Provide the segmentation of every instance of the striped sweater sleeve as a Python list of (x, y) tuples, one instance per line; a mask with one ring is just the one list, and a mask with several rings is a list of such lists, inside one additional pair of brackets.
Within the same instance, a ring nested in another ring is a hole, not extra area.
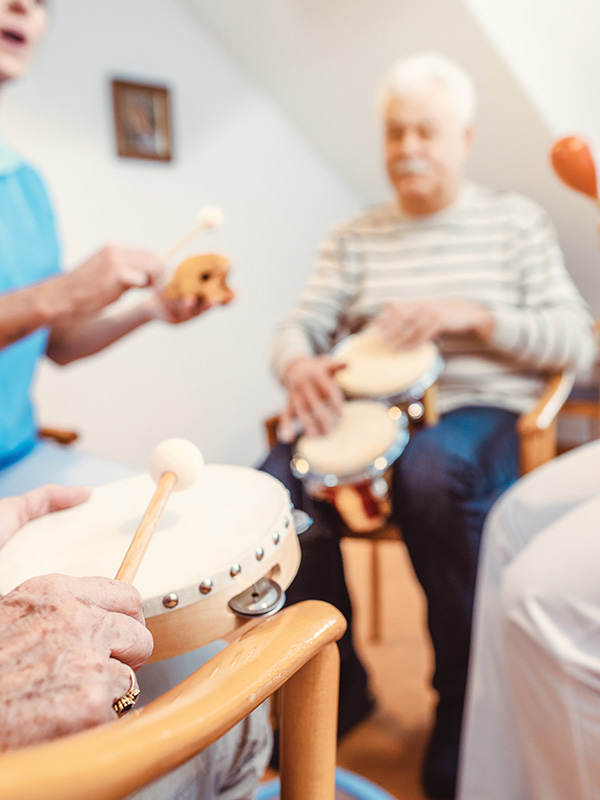
[(281, 380), (288, 366), (299, 357), (323, 354), (329, 351), (340, 321), (353, 298), (358, 280), (358, 266), (349, 254), (344, 229), (337, 229), (326, 238), (320, 248), (313, 273), (297, 303), (276, 328), (271, 351), (271, 366), (276, 376)]
[(597, 346), (591, 315), (567, 271), (554, 229), (545, 212), (536, 205), (528, 203), (520, 221), (520, 226), (513, 243), (514, 266), (520, 277), (521, 303), (517, 306), (491, 306), (494, 317), (494, 328), (490, 345), (511, 356), (519, 365), (540, 370), (551, 370), (572, 366), (582, 370), (589, 369), (597, 353)]

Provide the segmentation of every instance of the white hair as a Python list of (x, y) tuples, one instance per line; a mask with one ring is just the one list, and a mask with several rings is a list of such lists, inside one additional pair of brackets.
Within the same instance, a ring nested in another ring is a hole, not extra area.
[(424, 87), (438, 84), (444, 88), (454, 107), (458, 120), (461, 124), (468, 125), (474, 121), (476, 106), (476, 95), (474, 82), (468, 73), (458, 64), (442, 54), (433, 52), (426, 52), (412, 55), (396, 61), (388, 71), (381, 84), (377, 96), (379, 109), (383, 114), (392, 98), (409, 94)]

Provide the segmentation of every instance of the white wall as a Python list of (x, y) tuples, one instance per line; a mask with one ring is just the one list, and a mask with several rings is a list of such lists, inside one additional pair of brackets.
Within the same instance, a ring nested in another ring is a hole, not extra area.
[[(549, 104), (571, 95), (579, 108), (594, 106), (600, 115), (599, 91), (600, 69), (592, 70), (592, 48), (598, 60), (598, 0), (509, 0), (505, 3), (488, 0), (254, 0), (184, 0), (260, 85), (266, 89), (344, 180), (348, 180), (360, 195), (363, 204), (378, 200), (389, 193), (382, 166), (380, 125), (374, 107), (374, 90), (384, 70), (398, 57), (423, 49), (438, 49), (461, 62), (475, 79), (480, 97), (477, 139), (468, 172), (474, 180), (493, 186), (521, 191), (545, 205), (557, 227), (571, 273), (596, 314), (600, 316), (600, 259), (597, 248), (595, 224), (597, 213), (592, 203), (564, 187), (551, 171), (548, 154), (556, 133), (533, 96), (520, 63), (507, 60), (499, 41), (510, 42), (538, 64), (536, 75), (543, 84)], [(564, 106), (564, 126), (577, 124)], [(586, 13), (593, 3), (597, 6), (594, 14)], [(587, 67), (589, 81), (581, 83)]]
[[(180, 4), (158, 0), (105, 0), (101, 3), (55, 0), (49, 36), (25, 81), (7, 89), (1, 105), (2, 131), (41, 167), (55, 199), (64, 240), (66, 263), (72, 266), (109, 240), (165, 251), (194, 222), (200, 206), (214, 203), (224, 210), (225, 226), (198, 241), (199, 248), (224, 252), (236, 265), (229, 281), (239, 294), (237, 301), (188, 325), (171, 328), (159, 323), (147, 327), (100, 355), (66, 368), (43, 367), (37, 389), (43, 423), (77, 427), (83, 434), (82, 448), (146, 467), (149, 452), (162, 438), (177, 435), (196, 441), (209, 461), (252, 464), (263, 450), (261, 420), (281, 405), (281, 395), (267, 369), (268, 339), (275, 321), (295, 298), (309, 270), (316, 242), (328, 224), (356, 209), (359, 198), (306, 143), (269, 98), (253, 84)], [(176, 160), (168, 164), (118, 159), (114, 153), (111, 123), (109, 81), (114, 76), (168, 84), (172, 88)]]

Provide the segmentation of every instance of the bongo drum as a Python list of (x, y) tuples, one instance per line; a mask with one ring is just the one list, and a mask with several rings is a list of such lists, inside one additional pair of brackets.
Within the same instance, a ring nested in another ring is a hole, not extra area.
[[(184, 653), (236, 631), (244, 618), (269, 614), (279, 609), (285, 601), (285, 591), (299, 567), (300, 553), (288, 491), (277, 479), (256, 470), (238, 466), (206, 465), (195, 484), (186, 491), (171, 496), (133, 583), (142, 594), (145, 621), (156, 642), (151, 661), (158, 661)], [(28, 578), (49, 573), (61, 573), (79, 577), (95, 575), (113, 578), (156, 486), (146, 473), (99, 487), (85, 504), (31, 521), (3, 548), (0, 557), (0, 593), (7, 592)]]
[(312, 496), (329, 501), (333, 504), (349, 527), (358, 532), (373, 530), (384, 523), (391, 510), (387, 480), (383, 477), (390, 466), (401, 454), (409, 438), (406, 417), (397, 407), (389, 408), (381, 403), (369, 400), (350, 400), (345, 403), (341, 416), (330, 434), (315, 437), (302, 436), (297, 440), (291, 466), (293, 474), (304, 481), (307, 490)]
[[(334, 359), (346, 364), (345, 368), (337, 372), (335, 376), (336, 381), (348, 398), (368, 398), (396, 405), (408, 405), (420, 402), (426, 391), (432, 387), (442, 371), (444, 362), (434, 342), (428, 342), (412, 350), (398, 351), (386, 344), (375, 329), (369, 328), (360, 333), (351, 335), (339, 343), (331, 352)], [(423, 414), (422, 405), (419, 413), (419, 407), (410, 410), (416, 419)]]

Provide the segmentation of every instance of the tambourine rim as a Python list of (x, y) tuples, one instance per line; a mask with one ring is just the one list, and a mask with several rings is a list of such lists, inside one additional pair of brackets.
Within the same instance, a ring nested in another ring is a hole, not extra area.
[[(409, 386), (393, 393), (378, 394), (354, 391), (339, 385), (345, 395), (354, 399), (370, 399), (392, 405), (421, 399), (425, 391), (433, 385), (443, 372), (445, 362), (436, 344), (432, 342), (436, 352), (434, 360), (424, 373)], [(339, 359), (359, 336), (363, 332), (357, 332), (346, 337), (335, 345), (330, 352), (330, 356)]]
[[(230, 564), (212, 574), (207, 572), (190, 584), (143, 599), (143, 613), (147, 619), (163, 614), (172, 613), (193, 604), (200, 603), (235, 585), (241, 592), (244, 587), (253, 583), (254, 579), (248, 580), (248, 574), (268, 572), (283, 543), (288, 536), (295, 534), (291, 503), (289, 499), (289, 492), (286, 492), (286, 501), (282, 506), (278, 521), (272, 528), (266, 531), (260, 539), (240, 554), (235, 555)], [(177, 595), (177, 604), (170, 607), (165, 604), (165, 600), (172, 594)], [(210, 590), (203, 594), (200, 587), (210, 581)], [(264, 552), (259, 560), (256, 554), (259, 548)], [(240, 571), (232, 574), (238, 565)]]

